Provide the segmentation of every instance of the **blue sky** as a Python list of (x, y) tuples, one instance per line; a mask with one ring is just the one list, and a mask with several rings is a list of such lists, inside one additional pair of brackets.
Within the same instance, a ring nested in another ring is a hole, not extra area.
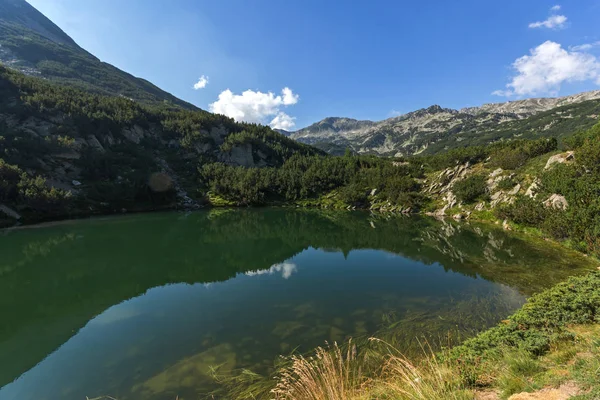
[[(522, 98), (569, 94), (600, 87), (600, 0), (506, 0), (418, 1), (382, 0), (360, 1), (287, 0), (28, 0), (86, 49), (101, 59), (137, 76), (147, 79), (165, 90), (202, 108), (227, 114), (238, 119), (297, 129), (329, 116), (379, 120), (434, 104), (455, 108)], [(207, 81), (193, 89), (203, 75)]]

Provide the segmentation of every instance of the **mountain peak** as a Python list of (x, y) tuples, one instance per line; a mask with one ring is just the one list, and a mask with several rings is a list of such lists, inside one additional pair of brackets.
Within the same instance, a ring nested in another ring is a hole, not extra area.
[(20, 27), (26, 28), (47, 39), (53, 42), (60, 44), (74, 47), (78, 47), (74, 40), (36, 9), (24, 0), (0, 0), (0, 23), (4, 25), (12, 25), (13, 29)]
[(45, 16), (24, 0), (0, 0), (0, 62), (27, 75), (39, 76), (52, 81), (73, 86), (102, 95), (123, 96), (142, 103), (153, 104), (162, 104), (196, 110), (195, 106), (179, 99), (155, 86), (146, 80), (135, 77), (111, 65), (102, 62), (76, 44), (77, 43)]

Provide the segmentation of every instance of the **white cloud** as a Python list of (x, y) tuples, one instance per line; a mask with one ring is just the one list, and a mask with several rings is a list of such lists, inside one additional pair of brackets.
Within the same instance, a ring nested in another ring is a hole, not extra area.
[(208, 85), (209, 81), (209, 77), (204, 75), (202, 75), (197, 83), (195, 83), (193, 87), (195, 91), (196, 90), (202, 89), (204, 88)]
[(540, 21), (529, 24), (529, 28), (541, 28), (543, 27), (551, 29), (560, 29), (566, 26), (567, 17), (563, 15), (553, 15), (549, 17), (544, 21)]
[(283, 112), (279, 112), (275, 118), (270, 122), (270, 126), (275, 129), (282, 129), (288, 131), (292, 129), (295, 125), (295, 117), (292, 117)]
[(219, 95), (218, 100), (208, 106), (211, 112), (225, 115), (239, 121), (254, 123), (266, 123), (269, 117), (274, 117), (270, 125), (275, 128), (286, 129), (282, 127), (286, 125), (288, 129), (294, 126), (294, 118), (280, 111), (280, 108), (293, 105), (298, 102), (299, 96), (290, 89), (286, 87), (281, 91), (281, 95), (276, 95), (271, 92), (265, 93), (258, 91), (246, 90), (240, 95), (235, 94), (229, 89), (224, 91)]
[(263, 270), (251, 271), (244, 273), (248, 276), (254, 276), (267, 274), (271, 275), (277, 273), (281, 273), (281, 276), (285, 279), (290, 278), (293, 273), (297, 272), (297, 266), (292, 263), (284, 263), (280, 264), (276, 264), (272, 266), (268, 269)]
[(583, 51), (587, 51), (599, 46), (600, 46), (600, 41), (593, 43), (587, 43), (579, 45), (571, 46), (568, 48), (572, 51), (580, 52)]
[(512, 67), (517, 73), (506, 86), (507, 90), (498, 90), (492, 93), (501, 96), (521, 96), (543, 94), (556, 94), (560, 88), (562, 83), (569, 82), (580, 82), (593, 80), (600, 85), (600, 62), (593, 54), (575, 51), (569, 51), (562, 48), (560, 44), (551, 41), (547, 41), (530, 51), (530, 55), (526, 55), (519, 58), (513, 63)]
[(556, 5), (550, 8), (552, 9), (549, 10), (554, 11), (558, 11), (562, 8), (561, 7), (560, 5)]

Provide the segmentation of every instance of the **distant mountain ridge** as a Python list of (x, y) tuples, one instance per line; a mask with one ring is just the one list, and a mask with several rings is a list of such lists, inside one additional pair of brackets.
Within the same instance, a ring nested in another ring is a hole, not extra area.
[(123, 96), (147, 104), (167, 104), (188, 109), (197, 109), (196, 107), (162, 90), (146, 80), (135, 77), (111, 65), (101, 61), (81, 47), (56, 25), (24, 0), (0, 0), (0, 63), (31, 76), (39, 76), (63, 84), (67, 84), (102, 95)]
[(381, 121), (359, 121), (354, 119), (330, 117), (295, 132), (284, 132), (290, 137), (301, 142), (313, 145), (331, 153), (338, 154), (349, 148), (358, 153), (369, 153), (381, 155), (407, 155), (436, 152), (469, 144), (486, 144), (490, 142), (517, 137), (560, 136), (560, 128), (566, 124), (571, 128), (583, 129), (591, 127), (600, 114), (600, 90), (556, 98), (540, 98), (488, 104), (456, 110), (435, 105)]

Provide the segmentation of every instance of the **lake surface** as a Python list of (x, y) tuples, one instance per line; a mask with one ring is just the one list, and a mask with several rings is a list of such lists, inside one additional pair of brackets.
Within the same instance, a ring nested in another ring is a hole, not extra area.
[(491, 227), (444, 222), (416, 217), (386, 217), (359, 212), (335, 212), (267, 209), (261, 210), (217, 210), (192, 213), (161, 213), (76, 221), (0, 232), (0, 400), (86, 399), (108, 394), (119, 399), (199, 399), (217, 386), (210, 374), (212, 366), (225, 375), (245, 367), (262, 374), (270, 372), (279, 355), (307, 351), (326, 342), (361, 337), (392, 329), (401, 347), (410, 352), (418, 346), (417, 337), (435, 341), (448, 334), (468, 336), (497, 323), (523, 304), (526, 297), (559, 281), (592, 269), (589, 259), (542, 242), (532, 242)]

